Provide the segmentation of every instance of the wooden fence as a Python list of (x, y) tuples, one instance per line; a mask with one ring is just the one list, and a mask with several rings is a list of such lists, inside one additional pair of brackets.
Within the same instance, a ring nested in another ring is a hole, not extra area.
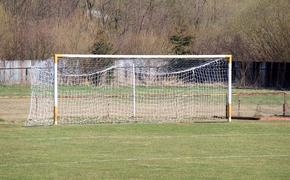
[(10, 61), (0, 60), (0, 84), (4, 85), (9, 84), (30, 84), (30, 80), (31, 60), (16, 60)]

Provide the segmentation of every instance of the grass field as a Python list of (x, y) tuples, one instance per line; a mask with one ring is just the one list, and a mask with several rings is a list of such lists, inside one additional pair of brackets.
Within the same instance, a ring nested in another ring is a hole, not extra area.
[(68, 126), (62, 126), (46, 128), (42, 127), (26, 128), (16, 125), (0, 123), (0, 179), (199, 179), (203, 178), (212, 179), (290, 179), (290, 123), (285, 121), (265, 122), (235, 121), (231, 123), (204, 123), (182, 124), (130, 124), (108, 125)]
[[(30, 86), (0, 86), (0, 179), (264, 179), (290, 179), (290, 121), (235, 121), (231, 123), (194, 123), (182, 124), (178, 123), (166, 124), (106, 124), (79, 126), (63, 126), (26, 128), (22, 126), (28, 115), (30, 103)], [(270, 96), (257, 95), (241, 97), (241, 112), (254, 114), (258, 102), (266, 112), (274, 112), (281, 113), (283, 96)], [(233, 93), (270, 93), (276, 91), (266, 90), (234, 89)], [(143, 93), (161, 91), (157, 87), (149, 89), (139, 89)], [(111, 93), (122, 92), (127, 93), (128, 89), (108, 92), (104, 89), (98, 89), (102, 92)], [(189, 90), (184, 88), (176, 89), (165, 89), (169, 94), (171, 90), (184, 92)], [(237, 108), (237, 100), (234, 95), (233, 103), (234, 114)], [(81, 87), (80, 91), (87, 91)]]

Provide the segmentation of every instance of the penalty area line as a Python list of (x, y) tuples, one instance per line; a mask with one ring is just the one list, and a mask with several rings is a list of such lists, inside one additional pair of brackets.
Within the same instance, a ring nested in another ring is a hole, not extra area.
[(183, 157), (162, 157), (142, 158), (134, 158), (114, 159), (100, 159), (84, 161), (73, 161), (45, 162), (26, 162), (22, 163), (20, 162), (16, 164), (0, 164), (0, 167), (11, 167), (9, 166), (18, 167), (26, 166), (41, 165), (49, 165), (70, 164), (86, 164), (104, 162), (109, 162), (128, 161), (167, 161), (165, 160), (177, 161), (182, 160), (182, 161), (186, 160), (205, 159), (239, 159), (260, 158), (273, 158), (290, 157), (290, 155), (273, 155), (269, 154), (267, 155), (239, 155), (219, 156), (203, 156)]

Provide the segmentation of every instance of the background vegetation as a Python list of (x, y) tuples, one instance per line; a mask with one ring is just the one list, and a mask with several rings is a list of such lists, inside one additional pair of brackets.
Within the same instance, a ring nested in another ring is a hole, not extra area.
[(261, 87), (281, 89), (290, 89), (290, 0), (284, 0), (172, 0), (48, 0), (0, 0), (0, 60), (46, 59), (57, 53), (83, 53), (106, 54), (233, 54), (235, 62), (233, 69), (233, 82), (239, 87)]
[(205, 54), (230, 53), (235, 55), (236, 60), (245, 61), (277, 61), (282, 62), (289, 61), (290, 53), (290, 0), (284, 0), (202, 0), (110, 0), (0, 0), (0, 59), (34, 59), (47, 58), (56, 52), (67, 53), (95, 53), (140, 54), (172, 54), (176, 53)]

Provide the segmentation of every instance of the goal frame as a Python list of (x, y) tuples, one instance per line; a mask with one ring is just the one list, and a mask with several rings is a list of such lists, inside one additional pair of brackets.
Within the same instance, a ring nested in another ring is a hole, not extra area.
[(230, 121), (231, 123), (232, 113), (232, 63), (233, 59), (232, 55), (112, 55), (90, 54), (55, 54), (54, 57), (54, 81), (53, 79), (54, 87), (54, 100), (53, 121), (53, 125), (57, 125), (58, 123), (58, 70), (58, 62), (60, 58), (92, 58), (113, 59), (118, 59), (116, 58), (125, 59), (178, 59), (192, 59), (192, 60), (216, 58), (223, 58), (227, 60), (228, 66), (228, 83), (227, 94), (226, 113), (226, 117), (229, 123)]

